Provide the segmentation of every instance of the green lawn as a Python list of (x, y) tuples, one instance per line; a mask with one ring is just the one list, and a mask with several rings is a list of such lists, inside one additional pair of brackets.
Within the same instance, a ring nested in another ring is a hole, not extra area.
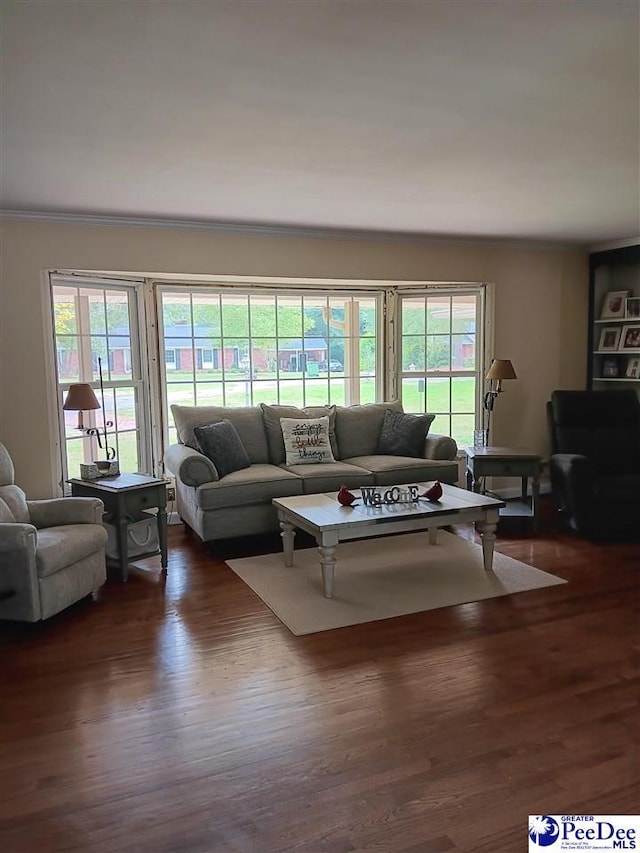
[[(192, 384), (186, 381), (184, 385), (174, 382), (168, 383), (168, 404), (245, 406), (262, 402), (296, 406), (333, 404), (346, 405), (346, 391), (344, 377), (304, 379), (300, 373), (281, 374), (279, 383), (275, 376), (259, 375), (253, 383), (253, 397), (250, 383), (239, 377), (238, 382), (227, 382), (224, 397), (222, 383), (208, 379), (197, 386), (195, 399)], [(452, 435), (461, 446), (472, 443), (475, 424), (474, 406), (475, 400), (475, 380), (471, 377), (449, 378), (428, 378), (422, 387), (418, 379), (404, 379), (401, 392), (403, 406), (407, 412), (427, 412), (437, 414), (430, 431), (440, 434)], [(375, 402), (375, 380), (371, 378), (360, 378), (360, 403)], [(176, 439), (174, 430), (171, 439)]]

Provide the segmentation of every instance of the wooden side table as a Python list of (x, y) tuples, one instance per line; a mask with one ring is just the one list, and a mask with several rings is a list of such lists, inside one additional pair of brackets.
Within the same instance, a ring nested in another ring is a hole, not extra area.
[[(70, 478), (71, 492), (73, 496), (86, 496), (99, 498), (103, 501), (105, 512), (113, 517), (116, 526), (120, 572), (123, 581), (127, 581), (128, 569), (128, 525), (145, 510), (157, 508), (156, 516), (161, 558), (162, 571), (166, 573), (168, 563), (167, 546), (166, 484), (164, 480), (142, 474), (122, 473), (117, 476), (92, 480)], [(136, 559), (158, 553), (156, 549), (145, 555), (138, 555)]]
[[(521, 502), (508, 502), (504, 510), (500, 510), (501, 515), (531, 517), (533, 524), (533, 529), (537, 532), (540, 479), (542, 464), (540, 456), (530, 451), (500, 447), (465, 447), (466, 459), (466, 477), (468, 489), (477, 492), (481, 492), (481, 482), (484, 477), (521, 477)], [(528, 479), (532, 480), (531, 501), (528, 500)]]

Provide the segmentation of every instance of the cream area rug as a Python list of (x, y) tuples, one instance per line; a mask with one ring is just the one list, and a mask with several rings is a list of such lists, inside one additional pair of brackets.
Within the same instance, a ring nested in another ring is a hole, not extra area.
[(507, 556), (494, 552), (493, 572), (484, 571), (481, 546), (439, 529), (437, 545), (430, 545), (427, 532), (341, 543), (338, 547), (333, 599), (324, 599), (322, 592), (322, 580), (317, 548), (294, 551), (294, 567), (285, 567), (282, 553), (230, 560), (226, 563), (263, 601), (284, 624), (297, 636), (516, 593), (566, 583), (563, 579), (536, 569)]

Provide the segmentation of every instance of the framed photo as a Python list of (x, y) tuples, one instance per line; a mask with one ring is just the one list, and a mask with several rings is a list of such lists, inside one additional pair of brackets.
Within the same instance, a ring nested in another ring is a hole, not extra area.
[(599, 342), (598, 345), (598, 351), (605, 352), (613, 352), (618, 350), (621, 338), (621, 328), (614, 326), (606, 326), (601, 329)]
[(628, 297), (626, 300), (625, 318), (629, 318), (640, 319), (640, 297)]
[(625, 319), (626, 300), (629, 295), (630, 291), (626, 290), (622, 291), (610, 292), (605, 295), (602, 307), (600, 319)]
[(640, 379), (640, 356), (635, 358), (630, 358), (627, 365), (626, 372), (626, 377), (634, 379)]
[(617, 378), (619, 375), (619, 363), (617, 357), (612, 357), (603, 359), (602, 370), (602, 378)]
[(633, 324), (623, 325), (620, 339), (619, 348), (621, 350), (636, 350), (640, 351), (640, 322)]

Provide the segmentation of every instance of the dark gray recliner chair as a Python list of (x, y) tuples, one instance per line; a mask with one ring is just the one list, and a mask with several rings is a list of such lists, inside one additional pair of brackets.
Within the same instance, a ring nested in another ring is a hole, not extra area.
[(581, 535), (595, 539), (631, 539), (640, 536), (640, 401), (634, 390), (609, 391), (554, 391), (547, 406), (547, 413), (551, 444), (550, 471), (553, 496), (557, 508), (565, 515), (569, 525)]
[(14, 467), (7, 449), (0, 442), (0, 619), (34, 622), (48, 618), (91, 593), (95, 594), (106, 579), (105, 547), (108, 535), (102, 524), (103, 502), (95, 498), (75, 497), (29, 501), (21, 488), (14, 484)]

